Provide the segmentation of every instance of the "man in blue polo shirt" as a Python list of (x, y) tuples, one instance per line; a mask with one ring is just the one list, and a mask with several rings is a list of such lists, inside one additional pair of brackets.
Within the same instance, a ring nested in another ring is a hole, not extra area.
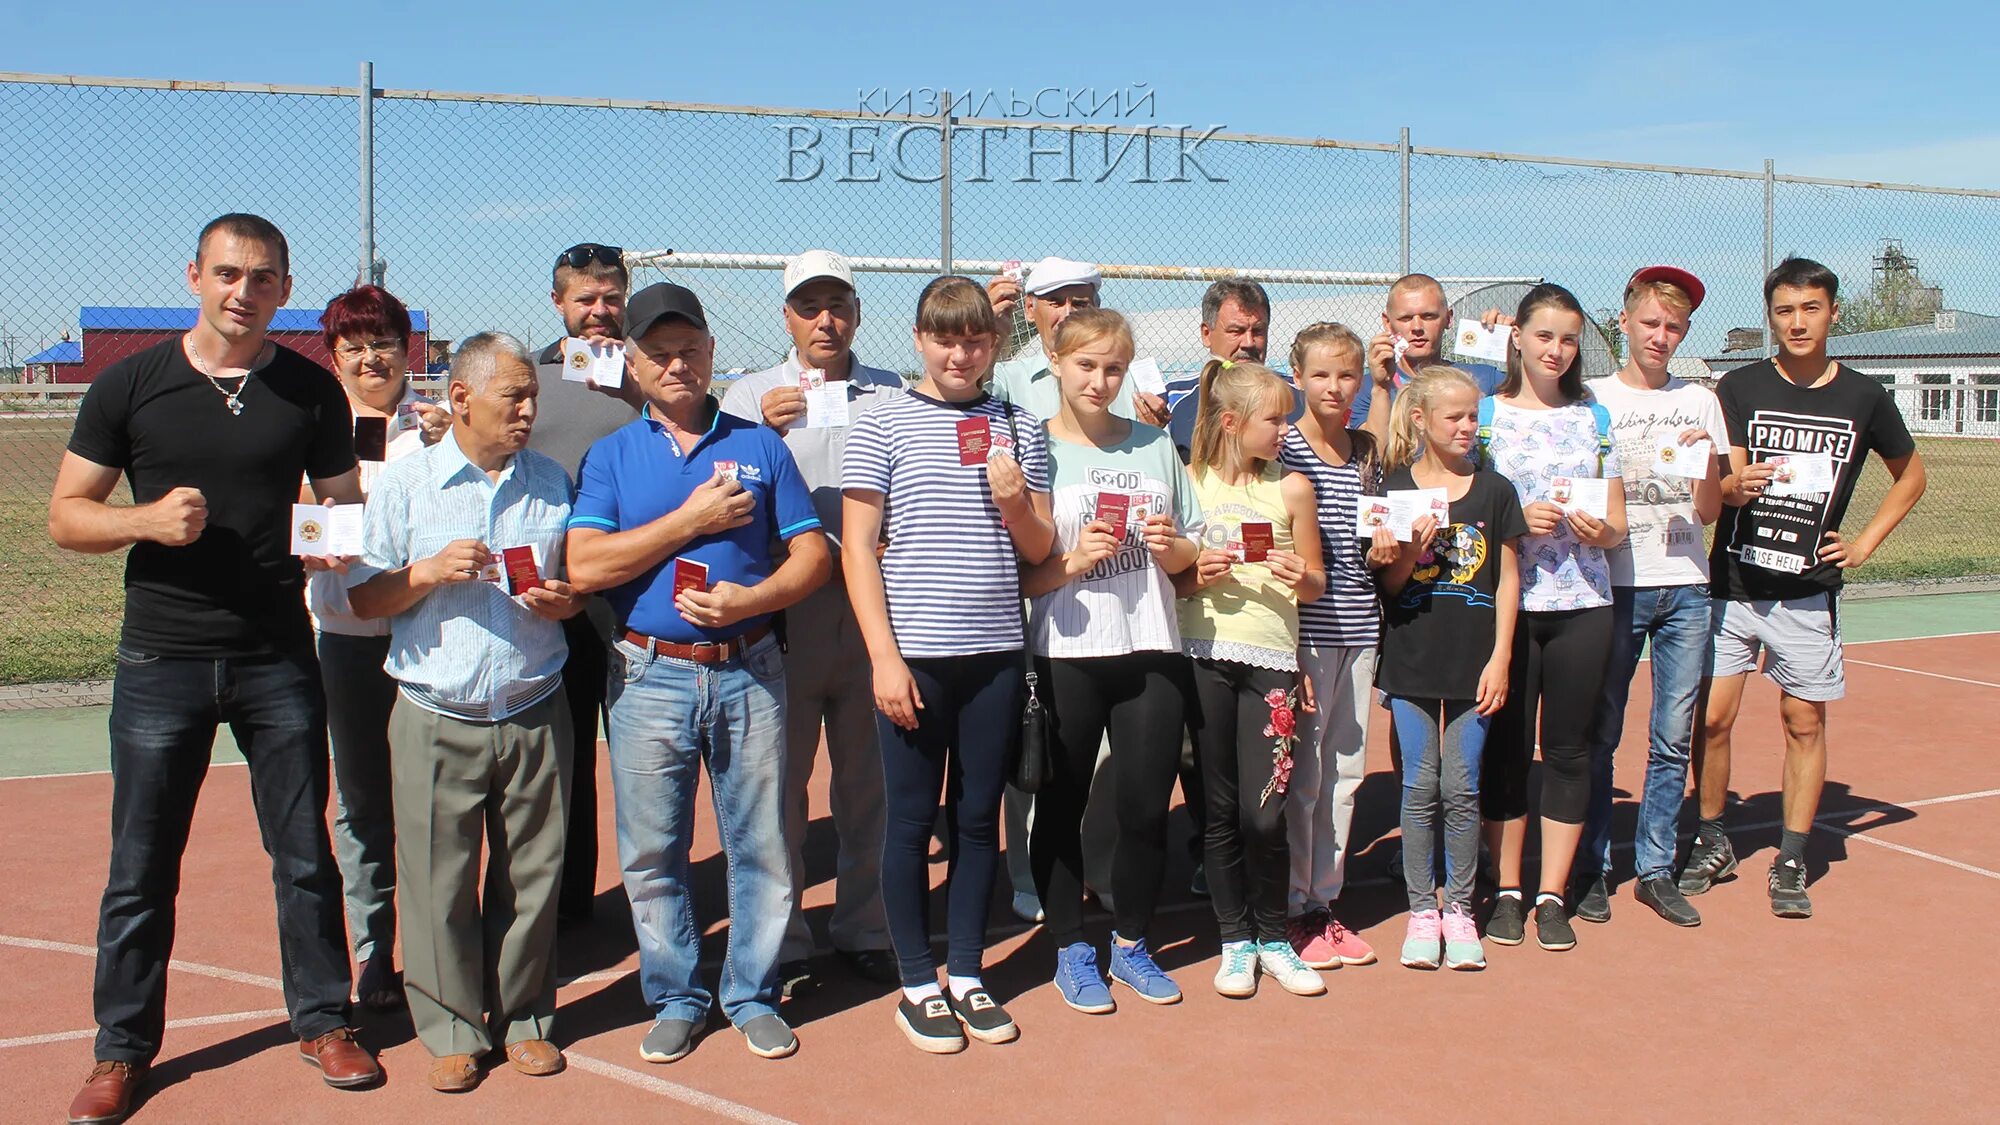
[(567, 538), (571, 577), (579, 591), (603, 590), (619, 622), (608, 702), (618, 845), (640, 953), (642, 990), (656, 1020), (639, 1049), (648, 1062), (672, 1062), (690, 1051), (714, 999), (699, 981), (699, 936), (688, 882), (699, 762), (706, 765), (728, 870), (731, 925), (720, 990), (722, 1007), (753, 1053), (774, 1058), (794, 1053), (798, 1041), (778, 1014), (778, 956), (793, 896), (782, 823), (786, 680), (771, 617), (824, 583), (832, 570), (827, 540), (792, 456), (775, 431), (723, 413), (710, 393), (714, 344), (699, 299), (684, 287), (662, 283), (634, 293), (626, 308), (627, 375), (647, 402), (640, 418), (598, 441), (585, 456)]

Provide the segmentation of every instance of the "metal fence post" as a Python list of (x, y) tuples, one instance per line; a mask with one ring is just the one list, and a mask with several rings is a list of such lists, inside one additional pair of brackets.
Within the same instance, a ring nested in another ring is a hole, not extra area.
[(1411, 156), (1410, 133), (1408, 127), (1401, 127), (1399, 139), (1400, 178), (1399, 245), (1399, 271), (1403, 274), (1411, 273)]
[(372, 62), (364, 61), (360, 63), (359, 114), (359, 159), (360, 255), (357, 284), (376, 281), (375, 258), (373, 179), (373, 112), (374, 90)]
[(944, 89), (941, 93), (940, 118), (940, 167), (940, 269), (942, 274), (950, 274), (953, 270), (952, 225), (952, 157), (951, 92)]
[[(1764, 218), (1763, 269), (1764, 277), (1768, 277), (1775, 265), (1775, 186), (1774, 161), (1767, 157), (1764, 162)], [(1774, 357), (1777, 352), (1767, 317), (1763, 329), (1766, 358)]]

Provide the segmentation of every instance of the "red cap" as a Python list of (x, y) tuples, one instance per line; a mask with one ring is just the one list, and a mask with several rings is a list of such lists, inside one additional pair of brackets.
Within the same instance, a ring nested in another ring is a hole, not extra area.
[(1698, 309), (1705, 297), (1705, 287), (1692, 273), (1677, 267), (1665, 265), (1656, 265), (1643, 268), (1635, 272), (1629, 280), (1626, 289), (1628, 295), (1633, 286), (1642, 282), (1660, 281), (1676, 285), (1687, 293), (1693, 308)]

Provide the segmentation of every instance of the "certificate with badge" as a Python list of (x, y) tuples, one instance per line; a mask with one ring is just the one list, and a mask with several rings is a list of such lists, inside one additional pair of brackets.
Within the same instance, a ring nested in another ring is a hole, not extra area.
[(294, 504), (292, 510), (290, 553), (297, 556), (330, 557), (354, 557), (362, 554), (363, 538), (363, 504), (349, 504), (330, 507), (311, 504)]
[(1506, 363), (1511, 333), (1510, 328), (1501, 325), (1488, 330), (1480, 320), (1464, 320), (1455, 324), (1453, 333), (1454, 353), (1459, 358), (1478, 359), (1500, 364)]
[(1705, 440), (1686, 445), (1671, 437), (1656, 444), (1653, 454), (1652, 470), (1656, 474), (1695, 480), (1701, 480), (1707, 477), (1714, 450), (1713, 443)]
[(599, 387), (614, 388), (622, 386), (625, 364), (625, 349), (621, 343), (594, 343), (578, 338), (570, 337), (563, 341), (563, 380), (568, 381), (593, 383)]
[(1608, 481), (1603, 478), (1576, 478), (1557, 476), (1551, 481), (1550, 502), (1567, 513), (1580, 511), (1598, 520), (1608, 519), (1609, 498)]
[(807, 428), (845, 427), (850, 423), (850, 408), (847, 380), (829, 380), (823, 371), (816, 369), (806, 369), (801, 372), (800, 388), (805, 400), (806, 413), (803, 425)]
[(1773, 475), (1766, 494), (1773, 496), (1794, 496), (1824, 494), (1834, 489), (1835, 475), (1831, 454), (1821, 452), (1770, 456), (1765, 460), (1773, 466)]

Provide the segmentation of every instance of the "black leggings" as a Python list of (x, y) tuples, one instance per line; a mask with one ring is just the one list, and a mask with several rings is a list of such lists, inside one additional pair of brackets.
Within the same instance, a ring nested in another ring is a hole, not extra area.
[(1590, 787), (1590, 742), (1611, 650), (1614, 611), (1608, 606), (1580, 610), (1519, 613), (1513, 644), (1508, 699), (1491, 727), (1482, 764), (1481, 791), (1482, 816), (1489, 821), (1515, 820), (1528, 815), (1528, 777), (1537, 737), (1538, 709), (1543, 772), (1540, 812), (1543, 818), (1566, 824), (1582, 824), (1586, 818)]
[(1142, 652), (1108, 657), (1077, 659), (1036, 658), (1037, 668), (1052, 718), (1051, 776), (1036, 795), (1029, 861), (1048, 930), (1058, 947), (1082, 941), (1083, 854), (1081, 826), (1105, 732), (1109, 727), (1111, 751), (1106, 773), (1113, 797), (1118, 831), (1111, 880), (1116, 934), (1130, 941), (1145, 938), (1155, 910), (1165, 866), (1168, 808), (1179, 765), (1185, 701), (1191, 689), (1186, 658), (1177, 653)]
[(1198, 658), (1191, 661), (1198, 715), (1194, 721), (1207, 801), (1204, 854), (1207, 879), (1222, 942), (1284, 939), (1289, 875), (1289, 857), (1282, 794), (1259, 802), (1273, 769), (1274, 739), (1262, 733), (1272, 717), (1264, 698), (1272, 689), (1289, 692), (1296, 686), (1296, 674), (1253, 667), (1229, 661)]
[(946, 658), (910, 658), (907, 663), (923, 703), (916, 730), (905, 730), (878, 713), (886, 817), (881, 879), (883, 904), (904, 985), (936, 982), (936, 966), (929, 939), (929, 846), (942, 795), (946, 823), (948, 974), (977, 977), (981, 972), (988, 910), (996, 867), (1000, 795), (1009, 777), (1022, 707), (1023, 653), (1017, 650)]

